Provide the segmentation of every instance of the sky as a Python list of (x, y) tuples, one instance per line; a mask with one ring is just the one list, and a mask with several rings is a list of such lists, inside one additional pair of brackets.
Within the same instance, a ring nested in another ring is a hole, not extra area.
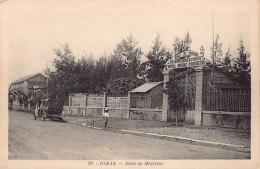
[(205, 57), (209, 59), (212, 42), (212, 13), (214, 13), (214, 32), (220, 36), (220, 40), (223, 44), (223, 55), (229, 47), (233, 56), (235, 58), (240, 40), (243, 39), (246, 49), (249, 53), (252, 46), (252, 34), (254, 19), (254, 3), (245, 0), (213, 1), (199, 0), (191, 1), (185, 0), (181, 1), (167, 0), (158, 1), (150, 0), (129, 1), (109, 0), (59, 0), (25, 0), (21, 1), (15, 0), (7, 0), (1, 3), (1, 28), (2, 32), (1, 41), (3, 45), (3, 55), (6, 60), (9, 83), (24, 76), (42, 71), (46, 66), (48, 61), (50, 66), (52, 61), (55, 56), (53, 50), (66, 43), (69, 44), (76, 58), (84, 53), (93, 53), (95, 60), (105, 53), (109, 55), (120, 41), (132, 34), (144, 53), (141, 60), (145, 60), (145, 56), (151, 48), (153, 42), (158, 32), (163, 43), (169, 50), (173, 50), (173, 43), (176, 37), (183, 38), (189, 30), (192, 41), (191, 49), (198, 52), (202, 44), (205, 49)]

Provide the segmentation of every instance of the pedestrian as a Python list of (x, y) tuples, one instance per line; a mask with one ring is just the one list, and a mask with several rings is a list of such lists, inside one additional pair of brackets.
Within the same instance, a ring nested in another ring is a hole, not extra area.
[(105, 130), (107, 128), (108, 118), (109, 117), (105, 117)]
[(108, 110), (109, 109), (105, 108), (104, 115), (104, 121), (105, 125), (104, 123), (105, 130), (106, 130), (108, 122), (109, 112), (108, 114)]

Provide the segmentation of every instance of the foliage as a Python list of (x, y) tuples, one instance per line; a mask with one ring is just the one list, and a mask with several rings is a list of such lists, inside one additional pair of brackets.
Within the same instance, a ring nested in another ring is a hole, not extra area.
[(138, 44), (133, 38), (131, 34), (130, 36), (125, 39), (122, 40), (117, 46), (110, 58), (110, 62), (108, 66), (108, 71), (110, 74), (110, 79), (109, 79), (106, 87), (106, 91), (111, 94), (117, 95), (121, 94), (125, 94), (129, 91), (135, 88), (140, 85), (142, 81), (137, 77), (141, 75), (141, 70), (140, 57), (142, 54), (141, 48), (136, 45)]
[(222, 52), (222, 44), (219, 39), (220, 39), (218, 34), (217, 33), (216, 39), (214, 41), (214, 48), (212, 47), (210, 47), (211, 51), (211, 55), (212, 61), (214, 65), (215, 66), (219, 67), (221, 66)]
[(185, 51), (191, 50), (190, 49), (190, 45), (192, 42), (192, 40), (191, 40), (189, 32), (187, 32), (185, 36), (184, 40), (180, 40), (179, 38), (176, 38), (174, 44), (173, 43), (174, 49), (174, 55), (176, 55)]
[(54, 51), (57, 56), (57, 58), (55, 58), (53, 62), (58, 71), (62, 71), (67, 72), (65, 71), (69, 72), (72, 71), (73, 67), (75, 63), (75, 57), (73, 55), (71, 50), (70, 49), (68, 44), (66, 43), (61, 49), (59, 48), (54, 50)]
[[(129, 91), (141, 84), (142, 81), (138, 78), (139, 73), (140, 69), (140, 57), (142, 53), (140, 47), (137, 47), (137, 43), (131, 35), (127, 39), (123, 39), (117, 46), (113, 54), (108, 57), (104, 56), (101, 56), (98, 61), (94, 60), (92, 54), (84, 54), (81, 58), (76, 61), (74, 56), (68, 44), (66, 44), (54, 50), (56, 57), (53, 62), (53, 64), (57, 71), (51, 72), (47, 67), (44, 71), (47, 76), (49, 80), (48, 87), (48, 92), (49, 97), (57, 97), (61, 99), (65, 99), (70, 93), (100, 93), (106, 91), (110, 92), (113, 94), (125, 94)], [(121, 91), (116, 91), (118, 89)]]
[(166, 65), (166, 63), (171, 57), (171, 56), (170, 52), (166, 50), (166, 48), (162, 46), (162, 42), (160, 39), (159, 33), (153, 43), (152, 50), (148, 53), (146, 57), (149, 60), (142, 64), (142, 65), (146, 67), (146, 69), (145, 73), (147, 76), (148, 81), (152, 82), (156, 82), (164, 80), (163, 79), (163, 71)]
[(224, 58), (221, 62), (221, 66), (219, 66), (223, 69), (221, 70), (227, 73), (230, 73), (232, 71), (231, 58), (230, 48), (229, 48), (226, 53), (225, 57)]
[(251, 68), (249, 59), (250, 55), (245, 50), (245, 48), (242, 40), (241, 39), (240, 44), (238, 50), (238, 56), (235, 60), (234, 58), (233, 75), (237, 80), (238, 80), (240, 84), (245, 85), (250, 85), (251, 77)]
[(176, 119), (176, 125), (178, 125), (178, 111), (186, 108), (187, 107), (186, 103), (186, 99), (184, 90), (180, 87), (180, 85), (176, 79), (174, 78), (172, 79), (170, 79), (166, 84), (166, 88), (162, 90), (162, 92), (168, 95), (168, 99), (169, 107), (170, 110), (175, 112), (176, 116), (175, 121)]
[[(125, 39), (124, 39), (118, 44), (116, 49), (114, 51), (113, 57), (118, 61), (120, 62), (121, 60), (120, 66), (122, 66), (126, 69), (122, 72), (124, 75), (127, 74), (131, 77), (135, 77), (137, 76), (139, 72), (138, 72), (140, 64), (140, 57), (143, 53), (140, 47), (137, 46), (138, 43), (133, 39), (133, 38), (131, 34), (130, 36)], [(117, 73), (119, 72), (115, 72), (113, 73)], [(122, 70), (122, 67), (121, 68)]]
[(184, 108), (186, 108), (185, 98), (185, 94), (183, 90), (180, 86), (178, 82), (175, 78), (171, 79), (166, 83), (166, 89), (163, 89), (163, 93), (167, 94), (168, 96), (168, 100), (170, 108), (170, 110), (176, 111), (175, 112)]
[(126, 94), (127, 92), (132, 90), (138, 86), (139, 86), (144, 83), (143, 82), (143, 81), (137, 78), (133, 78), (129, 76), (124, 76), (126, 77), (119, 77), (115, 79), (112, 80), (112, 79), (107, 83), (107, 87), (106, 91), (111, 94), (117, 96)]
[[(56, 57), (53, 61), (56, 71), (52, 72), (48, 69), (45, 69), (44, 71), (49, 80), (48, 87), (48, 97), (58, 97), (64, 99), (71, 93), (102, 93), (105, 91), (111, 94), (116, 95), (126, 94), (129, 91), (139, 86), (145, 82), (145, 80), (153, 82), (163, 80), (163, 76), (162, 72), (167, 62), (171, 59), (172, 55), (162, 44), (158, 33), (154, 41), (150, 51), (146, 56), (148, 60), (141, 64), (140, 58), (143, 53), (137, 42), (133, 39), (132, 35), (122, 40), (116, 47), (112, 54), (107, 57), (106, 55), (100, 56), (98, 60), (94, 60), (92, 54), (83, 54), (80, 59), (76, 60), (68, 44), (66, 44), (54, 50)], [(241, 82), (243, 84), (250, 84), (250, 67), (249, 54), (246, 53), (244, 48), (243, 41), (241, 41), (238, 54), (238, 58), (231, 60), (230, 48), (226, 53), (225, 58), (221, 61), (222, 51), (222, 43), (219, 42), (219, 36), (217, 36), (214, 42), (214, 54), (216, 54), (216, 60), (215, 64), (219, 66), (223, 71), (228, 72)], [(169, 95), (174, 95), (174, 97), (169, 97), (172, 101), (172, 109), (182, 107), (182, 101), (184, 98), (181, 93), (176, 92), (179, 86), (174, 83), (178, 82), (170, 82), (166, 85), (170, 88), (164, 91)], [(174, 53), (176, 54), (190, 49), (190, 44), (192, 41), (188, 31), (183, 41), (177, 38), (176, 39), (174, 45)], [(204, 48), (202, 45), (199, 52), (204, 55)], [(213, 58), (213, 53), (210, 54)]]

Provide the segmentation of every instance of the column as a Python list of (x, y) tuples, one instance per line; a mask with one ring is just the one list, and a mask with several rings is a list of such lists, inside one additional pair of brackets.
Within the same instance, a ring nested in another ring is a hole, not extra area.
[(203, 86), (203, 68), (201, 67), (197, 67), (199, 68), (195, 68), (196, 74), (196, 90), (195, 103), (194, 120), (195, 125), (202, 125), (202, 99), (203, 101), (202, 97), (203, 95), (202, 96)]
[[(164, 93), (163, 94), (163, 99), (162, 114), (162, 120), (160, 121), (164, 121), (167, 122), (168, 108), (169, 108), (168, 103), (168, 95)], [(166, 88), (166, 84), (169, 80), (169, 72), (165, 72), (164, 75), (164, 82), (163, 86), (164, 90)]]

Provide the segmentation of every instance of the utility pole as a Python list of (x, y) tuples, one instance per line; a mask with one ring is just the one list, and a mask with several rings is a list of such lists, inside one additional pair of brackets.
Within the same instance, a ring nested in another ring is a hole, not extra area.
[(49, 72), (48, 64), (48, 60), (47, 62), (47, 96), (48, 94), (48, 89), (49, 77), (49, 73), (48, 70)]
[(215, 91), (215, 56), (214, 41), (214, 14), (212, 11), (212, 28), (213, 42), (212, 53), (213, 67), (213, 85)]

